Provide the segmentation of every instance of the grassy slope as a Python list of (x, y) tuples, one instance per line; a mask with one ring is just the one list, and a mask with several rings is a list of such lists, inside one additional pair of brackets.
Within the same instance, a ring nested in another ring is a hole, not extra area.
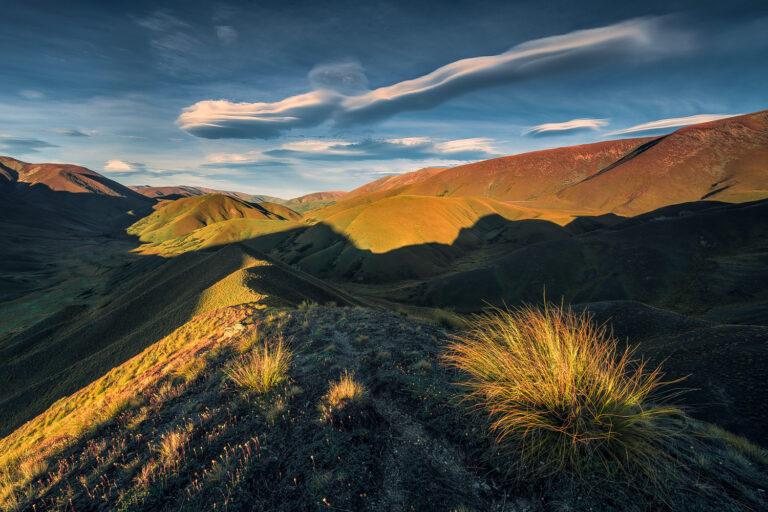
[(297, 221), (301, 219), (301, 215), (284, 206), (270, 203), (253, 204), (233, 197), (216, 194), (183, 198), (169, 203), (137, 222), (128, 229), (129, 234), (136, 235), (142, 242), (159, 242), (188, 234), (200, 228), (223, 221), (239, 218), (264, 220)]
[(345, 302), (333, 289), (306, 281), (286, 266), (274, 267), (253, 251), (245, 252), (239, 246), (231, 245), (212, 252), (192, 253), (168, 260), (143, 257), (117, 275), (112, 276), (113, 291), (88, 307), (69, 308), (4, 341), (0, 349), (0, 404), (4, 412), (0, 422), (0, 432), (6, 433), (42, 410), (54, 401), (91, 381), (108, 369), (118, 365), (196, 315), (212, 309), (242, 302), (258, 302), (265, 306), (294, 306), (305, 300)]
[[(312, 308), (301, 311), (263, 311), (249, 304), (203, 314), (68, 398), (62, 400), (0, 442), (1, 498), (8, 508), (36, 509), (57, 508), (127, 510), (206, 510), (222, 507), (229, 510), (325, 510), (331, 507), (347, 510), (406, 510), (501, 509), (508, 503), (527, 510), (561, 510), (563, 506), (607, 510), (656, 510), (664, 508), (695, 510), (739, 510), (766, 507), (765, 498), (754, 489), (766, 486), (768, 463), (765, 453), (742, 440), (692, 420), (686, 428), (694, 434), (690, 446), (672, 441), (667, 446), (680, 465), (662, 503), (657, 492), (640, 479), (614, 485), (607, 477), (582, 486), (556, 479), (516, 485), (503, 476), (504, 458), (494, 454), (493, 443), (479, 434), (483, 426), (467, 416), (464, 409), (450, 400), (456, 375), (440, 366), (437, 360), (446, 331), (396, 315), (355, 308)], [(279, 334), (290, 340), (297, 364), (289, 371), (290, 381), (275, 393), (264, 397), (243, 395), (222, 377), (226, 361), (251, 348), (253, 336), (269, 337)], [(321, 405), (328, 386), (349, 369), (370, 393), (364, 407), (339, 425), (326, 422)], [(173, 431), (185, 436), (172, 450), (160, 450)]]
[(574, 218), (575, 213), (563, 212), (551, 212), (515, 206), (494, 200), (467, 197), (459, 198), (447, 198), (398, 195), (348, 209), (329, 215), (323, 214), (322, 221), (344, 235), (359, 249), (382, 253), (406, 246), (432, 243), (451, 244), (456, 240), (461, 230), (475, 225), (481, 218), (491, 215), (498, 215), (509, 220), (515, 220), (548, 217), (563, 225)]

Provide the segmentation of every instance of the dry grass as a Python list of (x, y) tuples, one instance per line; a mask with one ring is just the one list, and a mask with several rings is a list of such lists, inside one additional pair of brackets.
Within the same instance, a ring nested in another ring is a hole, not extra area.
[(175, 464), (184, 453), (189, 440), (193, 432), (194, 425), (188, 424), (177, 427), (167, 432), (161, 437), (160, 442), (156, 449), (160, 456), (163, 466), (170, 466)]
[(578, 315), (554, 306), (547, 306), (543, 310), (527, 307), (514, 310), (496, 310), (473, 319), (467, 332), (455, 336), (444, 359), (450, 365), (464, 372), (468, 378), (461, 383), (464, 399), (474, 403), (475, 409), (490, 418), (490, 427), (502, 449), (513, 455), (510, 472), (549, 474), (564, 470), (578, 475), (593, 469), (628, 472), (639, 470), (652, 478), (669, 457), (662, 444), (678, 432), (675, 426), (682, 412), (674, 407), (653, 405), (672, 395), (658, 393), (664, 384), (660, 368), (652, 368), (634, 359), (632, 349), (618, 350), (616, 341), (607, 335), (604, 327), (597, 327), (584, 315)]
[(266, 393), (287, 379), (287, 372), (292, 363), (293, 357), (292, 353), (281, 337), (274, 343), (265, 342), (263, 346), (248, 354), (242, 356), (225, 370), (226, 375), (236, 385), (241, 388), (259, 393)]
[(336, 410), (341, 408), (348, 404), (353, 405), (362, 405), (367, 399), (367, 391), (363, 385), (354, 378), (354, 374), (345, 370), (344, 374), (340, 378), (337, 382), (332, 383), (327, 393), (324, 398), (332, 410)]

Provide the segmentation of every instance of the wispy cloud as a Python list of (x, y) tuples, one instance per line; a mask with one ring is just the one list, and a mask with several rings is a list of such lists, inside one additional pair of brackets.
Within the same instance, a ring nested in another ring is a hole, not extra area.
[(39, 139), (13, 136), (0, 134), (0, 151), (5, 153), (14, 154), (23, 154), (36, 153), (41, 149), (59, 147), (55, 145)]
[(624, 129), (611, 132), (609, 135), (616, 135), (632, 133), (649, 132), (654, 132), (662, 130), (668, 130), (672, 128), (677, 128), (690, 125), (714, 121), (736, 116), (743, 114), (700, 114), (691, 116), (684, 117), (663, 119), (637, 125)]
[(57, 134), (75, 137), (88, 137), (89, 134), (77, 129), (59, 128), (54, 128), (52, 131)]
[(158, 66), (161, 70), (171, 74), (183, 72), (194, 68), (193, 62), (204, 46), (193, 27), (189, 24), (166, 11), (160, 10), (147, 17), (136, 20), (139, 25), (149, 32), (149, 44)]
[(428, 109), (466, 93), (496, 85), (515, 82), (564, 69), (583, 68), (630, 57), (656, 57), (678, 51), (687, 45), (685, 34), (658, 18), (641, 18), (603, 27), (534, 40), (518, 45), (499, 55), (470, 58), (451, 63), (421, 77), (353, 95), (334, 89), (334, 85), (348, 77), (355, 81), (361, 81), (362, 69), (351, 66), (312, 70), (310, 78), (318, 89), (276, 102), (235, 103), (225, 100), (201, 101), (185, 109), (177, 120), (177, 126), (191, 134), (206, 138), (270, 138), (292, 129), (316, 126), (330, 120), (342, 125), (385, 119), (400, 112)]
[(215, 27), (216, 35), (221, 44), (225, 46), (229, 46), (235, 43), (238, 38), (238, 34), (237, 30), (230, 26), (226, 25), (220, 25)]
[(569, 121), (557, 123), (546, 123), (531, 127), (523, 131), (521, 135), (528, 136), (537, 136), (558, 135), (570, 133), (579, 132), (586, 130), (592, 130), (596, 131), (609, 124), (609, 119), (574, 119)]
[(206, 159), (211, 166), (223, 164), (229, 166), (266, 166), (284, 164), (283, 159), (311, 161), (349, 161), (372, 160), (394, 160), (399, 159), (410, 160), (437, 159), (456, 161), (474, 160), (493, 157), (500, 154), (493, 146), (493, 140), (486, 138), (473, 138), (439, 142), (426, 137), (409, 137), (396, 139), (367, 139), (359, 142), (319, 140), (315, 139), (286, 143), (274, 148), (261, 151), (250, 151), (242, 153), (216, 153), (208, 155)]

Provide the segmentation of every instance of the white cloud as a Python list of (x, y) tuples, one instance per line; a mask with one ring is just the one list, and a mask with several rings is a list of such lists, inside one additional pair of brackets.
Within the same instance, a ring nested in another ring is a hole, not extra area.
[(490, 155), (499, 153), (492, 144), (493, 140), (489, 138), (468, 138), (449, 141), (436, 144), (436, 148), (447, 155), (451, 153), (470, 151), (484, 152)]
[(723, 119), (743, 114), (700, 114), (686, 117), (663, 119), (633, 126), (628, 128), (615, 131), (608, 135), (617, 135), (630, 133), (654, 131), (680, 127)]
[(610, 123), (608, 119), (576, 119), (558, 123), (546, 123), (531, 127), (523, 131), (521, 135), (528, 135), (535, 136), (545, 134), (561, 134), (565, 132), (581, 131), (586, 129), (598, 131), (600, 127), (606, 126)]
[(144, 165), (135, 163), (116, 159), (106, 161), (108, 162), (106, 164), (102, 170), (114, 173), (125, 173), (138, 172), (144, 170)]
[(228, 164), (252, 163), (264, 160), (266, 158), (260, 151), (251, 151), (243, 153), (214, 153), (206, 155), (206, 160), (211, 163)]
[[(632, 57), (647, 58), (678, 52), (688, 47), (686, 37), (680, 30), (667, 26), (658, 18), (641, 18), (603, 27), (535, 40), (518, 45), (499, 55), (470, 58), (453, 62), (421, 77), (353, 95), (331, 90), (326, 87), (276, 102), (234, 103), (224, 100), (201, 101), (184, 109), (176, 122), (179, 127), (193, 135), (206, 138), (266, 138), (275, 137), (290, 129), (316, 126), (331, 119), (341, 125), (383, 119), (404, 111), (428, 109), (468, 92), (496, 85), (514, 82), (574, 66), (584, 67)], [(337, 83), (349, 75), (353, 81), (361, 81), (362, 68), (345, 64), (327, 68), (315, 68), (311, 74), (317, 87), (319, 79), (327, 75), (331, 83)]]

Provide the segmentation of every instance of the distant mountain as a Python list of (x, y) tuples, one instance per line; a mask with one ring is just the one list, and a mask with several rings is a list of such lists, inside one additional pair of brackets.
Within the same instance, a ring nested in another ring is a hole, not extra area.
[(348, 194), (348, 192), (344, 191), (327, 191), (323, 192), (317, 192), (304, 195), (290, 200), (290, 202), (293, 202), (301, 204), (320, 201), (336, 200)]
[(231, 191), (225, 191), (202, 187), (187, 186), (183, 185), (177, 186), (152, 186), (140, 185), (138, 186), (130, 186), (131, 189), (147, 197), (163, 200), (173, 200), (185, 197), (200, 196), (208, 194), (222, 194), (238, 198), (248, 202), (271, 202), (280, 204), (286, 201), (280, 198), (264, 195), (255, 195), (241, 192)]
[(4, 187), (15, 186), (17, 193), (22, 192), (26, 193), (30, 189), (40, 190), (34, 186), (43, 186), (48, 190), (57, 192), (84, 193), (117, 197), (132, 199), (143, 200), (136, 192), (87, 168), (68, 164), (31, 164), (14, 159), (10, 157), (0, 156), (0, 180)]

